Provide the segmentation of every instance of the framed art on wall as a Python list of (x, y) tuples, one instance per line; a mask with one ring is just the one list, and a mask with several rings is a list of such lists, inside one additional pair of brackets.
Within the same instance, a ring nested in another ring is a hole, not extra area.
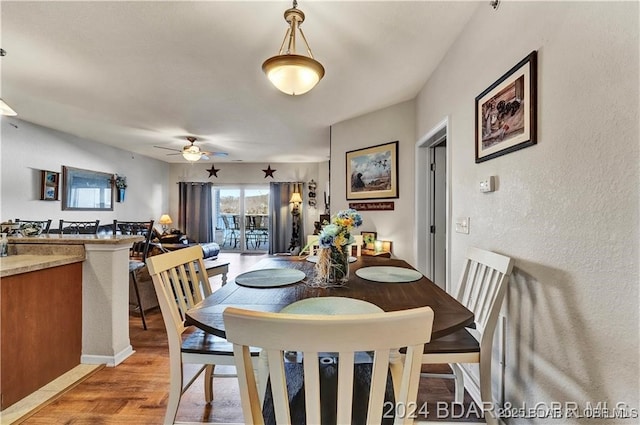
[(60, 173), (46, 170), (42, 170), (41, 173), (42, 177), (41, 192), (41, 200), (58, 200), (59, 192), (59, 177)]
[(537, 72), (537, 52), (533, 51), (525, 58), (479, 95), (475, 98), (475, 162), (479, 163), (536, 144)]
[(374, 146), (367, 148), (346, 152), (346, 200), (373, 199), (398, 198), (398, 168), (397, 164), (398, 152), (398, 141)]

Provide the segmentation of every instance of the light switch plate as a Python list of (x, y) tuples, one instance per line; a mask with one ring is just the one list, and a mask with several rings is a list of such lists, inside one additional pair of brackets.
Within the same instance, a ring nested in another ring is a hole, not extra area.
[(458, 233), (469, 234), (469, 228), (470, 218), (468, 217), (458, 217), (455, 222), (455, 231)]

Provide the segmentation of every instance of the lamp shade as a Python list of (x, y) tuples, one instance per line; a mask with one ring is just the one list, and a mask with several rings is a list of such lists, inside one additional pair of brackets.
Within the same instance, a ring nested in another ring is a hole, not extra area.
[(11, 116), (16, 116), (17, 114), (14, 110), (1, 99), (0, 100), (0, 115)]
[(269, 58), (263, 63), (262, 68), (268, 78), (275, 87), (282, 92), (289, 95), (300, 95), (308, 92), (317, 84), (324, 75), (325, 71), (323, 66), (317, 61), (309, 57), (293, 54), (284, 54)]
[(172, 224), (173, 223), (171, 217), (167, 214), (162, 214), (159, 220), (159, 224), (164, 225)]
[(290, 202), (291, 203), (301, 203), (303, 202), (301, 196), (299, 192), (294, 192), (291, 197)]

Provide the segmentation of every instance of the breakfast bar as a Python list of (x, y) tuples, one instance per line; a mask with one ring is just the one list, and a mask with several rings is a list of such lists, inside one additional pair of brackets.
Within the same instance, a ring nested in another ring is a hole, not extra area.
[[(120, 235), (74, 235), (50, 234), (30, 237), (9, 237), (9, 256), (2, 259), (0, 263), (0, 277), (5, 277), (9, 275), (24, 276), (37, 269), (47, 271), (46, 277), (57, 260), (66, 261), (59, 257), (73, 257), (75, 261), (82, 261), (78, 273), (81, 280), (81, 356), (78, 363), (91, 364), (105, 364), (109, 366), (116, 366), (133, 353), (129, 338), (128, 315), (129, 280), (128, 275), (129, 249), (134, 242), (142, 240), (142, 236)], [(40, 290), (53, 294), (57, 289), (52, 285), (47, 285), (45, 279)], [(74, 308), (77, 302), (69, 300), (67, 308)], [(3, 299), (3, 303), (11, 303), (10, 299)]]

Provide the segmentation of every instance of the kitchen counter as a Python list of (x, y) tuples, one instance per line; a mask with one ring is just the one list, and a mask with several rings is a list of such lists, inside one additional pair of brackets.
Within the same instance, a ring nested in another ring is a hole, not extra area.
[(31, 254), (13, 255), (0, 258), (0, 278), (2, 278), (18, 274), (41, 270), (43, 269), (80, 262), (85, 260), (84, 253), (73, 255), (35, 255)]

